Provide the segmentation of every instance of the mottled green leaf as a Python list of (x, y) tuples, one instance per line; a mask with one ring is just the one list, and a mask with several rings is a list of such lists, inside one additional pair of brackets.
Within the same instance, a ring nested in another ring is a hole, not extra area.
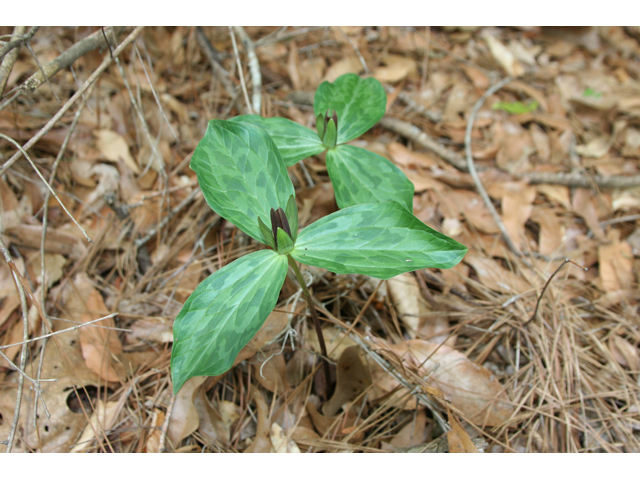
[(386, 94), (384, 88), (379, 81), (373, 78), (363, 79), (354, 74), (346, 74), (341, 76), (332, 83), (324, 82), (319, 86), (315, 94), (314, 107), (315, 115), (325, 114), (329, 109), (333, 109), (337, 112), (338, 124), (338, 131), (337, 144), (345, 143), (356, 138), (368, 130), (384, 116), (386, 109)]
[(290, 196), (294, 194), (294, 189), (278, 149), (267, 133), (262, 129), (250, 124), (218, 120), (211, 120), (204, 136), (192, 156), (191, 167), (197, 174), (198, 182), (210, 207), (223, 217), (257, 240), (266, 243), (258, 224), (258, 216), (267, 224), (270, 224), (270, 209), (280, 207), (284, 209)]
[(222, 374), (230, 369), (238, 353), (253, 337), (275, 306), (286, 275), (288, 262), (286, 255), (280, 255), (270, 250), (263, 250), (246, 255), (217, 271), (202, 282), (187, 300), (175, 321), (173, 329), (174, 339), (171, 360), (171, 372), (175, 394), (190, 377), (204, 375), (214, 376)]
[(248, 123), (263, 128), (271, 137), (281, 154), (285, 165), (292, 166), (301, 160), (323, 152), (325, 148), (316, 132), (288, 119), (280, 117), (269, 118), (265, 118), (258, 115), (243, 115), (232, 118), (230, 121)]
[(326, 160), (327, 170), (334, 188), (337, 205), (342, 208), (365, 203), (379, 203), (387, 201), (395, 201), (406, 207), (409, 211), (413, 212), (413, 202), (414, 188), (413, 184), (401, 170), (384, 157), (369, 151), (349, 145), (341, 145), (327, 152)]
[(346, 274), (364, 274), (378, 278), (387, 279), (404, 272), (412, 271), (423, 268), (451, 268), (460, 262), (467, 250), (464, 246), (452, 239), (428, 227), (395, 201), (386, 203), (356, 205), (339, 211), (320, 219), (300, 232), (291, 256), (301, 263), (323, 268), (335, 273)]

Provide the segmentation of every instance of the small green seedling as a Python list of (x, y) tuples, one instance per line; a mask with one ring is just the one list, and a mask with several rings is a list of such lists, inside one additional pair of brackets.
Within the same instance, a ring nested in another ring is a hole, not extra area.
[(535, 112), (538, 108), (539, 104), (537, 101), (533, 101), (525, 103), (517, 101), (515, 102), (497, 102), (492, 105), (492, 110), (499, 110), (504, 111), (510, 114), (521, 114)]
[(403, 172), (387, 159), (370, 151), (346, 144), (366, 132), (384, 116), (386, 108), (386, 94), (383, 86), (374, 78), (363, 79), (354, 74), (345, 74), (332, 83), (324, 82), (317, 88), (314, 104), (317, 132), (282, 117), (264, 118), (258, 115), (243, 115), (231, 120), (257, 125), (269, 133), (282, 155), (285, 164), (290, 167), (302, 159), (327, 151), (326, 160), (327, 170), (334, 188), (336, 201), (339, 209), (363, 203), (376, 203), (395, 200), (412, 212), (414, 188), (412, 183)]
[[(298, 216), (294, 190), (281, 155), (270, 136), (262, 129), (250, 124), (213, 119), (192, 157), (191, 164), (206, 200), (212, 209), (256, 240), (270, 247), (245, 255), (220, 269), (203, 281), (189, 297), (175, 321), (171, 368), (174, 392), (178, 392), (185, 381), (194, 376), (223, 374), (231, 368), (238, 353), (253, 337), (275, 306), (289, 265), (294, 272), (309, 303), (311, 300), (296, 262), (323, 268), (338, 274), (364, 274), (384, 280), (402, 273), (429, 267), (448, 268), (455, 266), (463, 257), (467, 250), (463, 245), (425, 225), (404, 207), (393, 201), (357, 205), (340, 210), (309, 225), (298, 234)], [(317, 331), (319, 325), (315, 309), (311, 306)]]

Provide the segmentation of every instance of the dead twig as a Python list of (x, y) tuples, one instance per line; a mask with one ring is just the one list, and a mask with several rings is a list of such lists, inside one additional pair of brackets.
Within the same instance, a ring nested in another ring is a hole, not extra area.
[(12, 40), (4, 45), (0, 48), (0, 61), (2, 61), (8, 53), (9, 53), (20, 46), (28, 43), (38, 30), (40, 26), (32, 26), (30, 30), (24, 36), (22, 33), (26, 27), (16, 27), (13, 33), (13, 36), (19, 36), (19, 38)]
[(551, 281), (560, 270), (568, 263), (570, 263), (582, 269), (586, 272), (589, 268), (584, 267), (569, 259), (565, 259), (551, 275), (545, 284), (540, 295), (537, 300), (535, 309), (532, 315), (523, 325), (524, 326), (528, 325), (531, 321), (535, 319), (537, 315), (540, 303)]
[(88, 235), (83, 227), (79, 224), (60, 199), (54, 191), (51, 186), (46, 180), (40, 171), (27, 153), (16, 141), (9, 137), (1, 133), (0, 134), (0, 138), (3, 138), (18, 148), (29, 162), (36, 173), (40, 178), (46, 186), (48, 190), (56, 199), (62, 208), (72, 221), (78, 227), (85, 237), (90, 243), (94, 243)]
[(471, 135), (473, 128), (473, 124), (478, 113), (484, 104), (488, 97), (492, 95), (514, 79), (511, 77), (506, 77), (489, 88), (478, 100), (475, 104), (471, 112), (468, 120), (464, 139), (467, 168), (476, 186), (478, 192), (482, 198), (490, 212), (502, 234), (503, 239), (511, 251), (520, 257), (522, 254), (511, 238), (486, 191), (478, 174), (473, 159), (471, 147)]
[[(13, 265), (14, 268), (11, 268), (13, 278), (20, 299), (23, 328), (23, 341), (20, 359), (20, 371), (24, 372), (26, 366), (28, 354), (27, 342), (29, 337), (28, 324), (28, 309), (25, 292), (17, 273), (15, 265), (7, 247), (0, 236), (0, 249), (4, 256), (5, 260), (10, 267)], [(18, 381), (18, 386), (16, 396), (16, 403), (9, 435), (6, 441), (6, 453), (11, 453), (20, 415), (25, 375), (20, 375)]]
[(135, 240), (135, 246), (139, 247), (145, 244), (152, 238), (156, 235), (158, 231), (162, 229), (171, 219), (191, 202), (201, 191), (199, 187), (197, 187), (183, 200), (173, 209), (169, 212), (156, 227), (152, 228), (145, 237)]
[(106, 320), (114, 317), (120, 314), (116, 312), (100, 318), (76, 325), (72, 327), (54, 332), (38, 337), (33, 338), (26, 341), (7, 345), (0, 346), (0, 350), (1, 350), (15, 346), (28, 344), (34, 342), (47, 338), (55, 336), (87, 326), (93, 324), (97, 322)]
[(383, 117), (379, 123), (384, 127), (404, 137), (409, 139), (423, 147), (432, 151), (459, 170), (462, 171), (468, 171), (467, 165), (464, 159), (454, 152), (445, 147), (431, 138), (420, 129), (408, 122), (393, 118), (387, 117)]
[[(102, 31), (98, 30), (82, 40), (76, 43), (53, 60), (45, 65), (37, 72), (30, 77), (17, 88), (21, 94), (30, 93), (34, 92), (41, 84), (48, 80), (61, 70), (66, 68), (73, 64), (77, 59), (89, 52), (105, 46), (106, 44)], [(114, 27), (119, 33), (124, 27)], [(109, 32), (113, 32), (113, 28), (108, 28)]]
[(196, 39), (202, 51), (209, 61), (215, 74), (217, 75), (224, 88), (232, 99), (236, 95), (236, 91), (235, 87), (230, 79), (230, 73), (224, 68), (220, 62), (219, 54), (211, 44), (201, 27), (196, 27)]
[[(103, 61), (103, 62), (76, 92), (49, 121), (46, 125), (23, 146), (22, 149), (12, 156), (0, 169), (0, 177), (21, 157), (23, 151), (27, 151), (47, 133), (48, 133), (60, 119), (83, 94), (109, 66), (114, 61), (108, 54)], [(135, 40), (144, 28), (144, 26), (139, 26), (114, 50), (113, 54), (116, 58), (129, 44)]]
[(231, 36), (234, 53), (241, 83), (242, 90), (249, 115), (255, 113), (252, 108), (251, 103), (249, 99), (248, 93), (241, 64), (234, 31), (233, 27), (229, 27), (229, 31)]
[(262, 79), (259, 61), (255, 51), (255, 45), (244, 29), (244, 28), (240, 26), (233, 27), (240, 37), (246, 51), (249, 69), (251, 76), (253, 93), (252, 96), (252, 106), (254, 113), (260, 115), (261, 113), (261, 99)]
[[(0, 97), (2, 96), (5, 87), (14, 64), (17, 59), (19, 52), (18, 48), (13, 47), (6, 55), (3, 59), (1, 54), (0, 56), (1, 60), (0, 69)], [(16, 41), (20, 42), (22, 35), (27, 27), (21, 26), (16, 26), (11, 37)], [(33, 27), (37, 30), (38, 27)]]

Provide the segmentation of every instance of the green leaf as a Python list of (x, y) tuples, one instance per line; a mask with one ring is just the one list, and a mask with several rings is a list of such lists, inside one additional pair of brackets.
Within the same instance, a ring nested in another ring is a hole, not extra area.
[(337, 204), (340, 209), (359, 204), (368, 203), (379, 203), (387, 201), (396, 201), (412, 212), (413, 206), (414, 185), (399, 168), (385, 158), (377, 154), (351, 145), (341, 145), (327, 152), (326, 161), (327, 169), (333, 185)]
[(294, 194), (294, 189), (284, 164), (276, 146), (267, 133), (260, 128), (249, 124), (219, 120), (211, 120), (204, 136), (192, 156), (191, 167), (197, 174), (198, 181), (207, 202), (213, 210), (251, 236), (260, 242), (267, 243), (261, 232), (258, 222), (259, 216), (266, 224), (270, 223), (270, 208), (285, 208), (289, 197)]
[(330, 109), (336, 110), (338, 121), (338, 129), (337, 144), (345, 143), (356, 138), (368, 130), (384, 116), (386, 109), (386, 93), (381, 83), (373, 78), (362, 79), (356, 74), (346, 74), (341, 76), (332, 83), (324, 82), (319, 86), (315, 94), (314, 107), (315, 115), (323, 115)]
[(265, 244), (270, 247), (274, 250), (276, 250), (276, 246), (272, 231), (262, 220), (259, 216), (258, 218), (259, 228), (260, 228)]
[(290, 226), (292, 238), (295, 243), (298, 233), (298, 208), (294, 196), (290, 196), (287, 206), (285, 210), (285, 214), (288, 220)]
[(247, 255), (220, 269), (203, 281), (187, 300), (175, 321), (173, 329), (174, 339), (171, 360), (171, 372), (175, 394), (190, 377), (204, 375), (213, 376), (223, 374), (231, 368), (238, 353), (253, 337), (275, 306), (286, 275), (288, 262), (286, 255), (280, 255), (270, 250), (262, 250)]
[(468, 249), (452, 239), (428, 227), (395, 201), (376, 204), (365, 204), (349, 207), (322, 218), (300, 232), (295, 246), (290, 255), (301, 263), (323, 268), (335, 273), (346, 274), (364, 274), (382, 279), (387, 279), (404, 272), (412, 271), (423, 268), (451, 268), (460, 262)]
[(325, 148), (318, 136), (314, 131), (288, 119), (279, 117), (269, 118), (264, 118), (258, 115), (243, 115), (232, 118), (231, 121), (236, 122), (248, 123), (259, 127), (267, 131), (276, 145), (282, 156), (285, 165), (292, 166), (301, 160), (323, 152)]
[(499, 110), (504, 111), (510, 114), (520, 114), (533, 112), (537, 109), (539, 105), (537, 101), (534, 101), (526, 104), (518, 101), (514, 102), (497, 102), (492, 105), (492, 110)]
[(294, 243), (292, 239), (282, 228), (277, 228), (277, 250), (279, 254), (284, 255), (290, 252), (294, 248)]
[(337, 131), (336, 124), (333, 118), (332, 118), (327, 121), (326, 126), (324, 130), (324, 135), (322, 140), (323, 144), (326, 148), (331, 149), (335, 147), (337, 142)]

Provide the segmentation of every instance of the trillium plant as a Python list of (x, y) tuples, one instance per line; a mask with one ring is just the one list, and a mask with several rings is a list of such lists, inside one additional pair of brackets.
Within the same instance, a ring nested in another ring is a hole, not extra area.
[(280, 117), (266, 118), (256, 115), (245, 115), (237, 117), (233, 120), (256, 125), (267, 131), (280, 151), (286, 166), (292, 166), (304, 158), (327, 151), (326, 164), (328, 173), (334, 188), (337, 205), (342, 208), (364, 203), (376, 203), (394, 200), (413, 212), (414, 186), (404, 173), (386, 158), (367, 150), (346, 144), (366, 132), (384, 116), (386, 108), (386, 93), (381, 83), (373, 78), (363, 79), (354, 74), (344, 74), (333, 83), (323, 82), (317, 89), (314, 101), (317, 133), (293, 121)]
[[(219, 269), (200, 284), (187, 300), (175, 321), (171, 368), (174, 392), (178, 392), (185, 381), (194, 376), (223, 374), (231, 368), (238, 353), (252, 338), (275, 307), (289, 267), (293, 270), (309, 303), (317, 331), (321, 327), (297, 262), (323, 268), (338, 274), (364, 274), (384, 280), (405, 272), (429, 267), (448, 268), (455, 266), (468, 250), (463, 245), (427, 226), (410, 213), (405, 205), (391, 199), (376, 203), (372, 201), (348, 207), (322, 218), (298, 232), (298, 213), (294, 189), (280, 151), (268, 133), (255, 125), (236, 121), (212, 120), (192, 157), (191, 164), (207, 202), (214, 211), (268, 248), (248, 254)], [(333, 128), (329, 119), (326, 131)], [(352, 137), (343, 133), (338, 139)]]

